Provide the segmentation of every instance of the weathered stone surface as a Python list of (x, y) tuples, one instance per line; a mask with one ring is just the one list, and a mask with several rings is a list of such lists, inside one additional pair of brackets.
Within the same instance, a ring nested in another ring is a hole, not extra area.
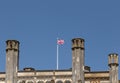
[(118, 54), (112, 53), (113, 54), (109, 54), (109, 62), (110, 72), (109, 70), (110, 78), (110, 83), (119, 83), (118, 78)]
[(10, 40), (6, 41), (6, 83), (17, 83), (17, 75), (19, 64), (18, 65), (19, 61), (19, 42), (15, 40)]
[(83, 83), (84, 83), (84, 40), (80, 38), (76, 38), (72, 40), (72, 79), (73, 83), (78, 83), (78, 80)]

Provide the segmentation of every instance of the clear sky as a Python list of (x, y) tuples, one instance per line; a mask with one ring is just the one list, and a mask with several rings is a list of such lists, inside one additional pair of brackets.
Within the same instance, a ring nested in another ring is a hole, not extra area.
[[(3, 1), (4, 0), (0, 1), (0, 71), (5, 71), (5, 61), (6, 55), (5, 48), (6, 50), (6, 45), (5, 41), (9, 39), (14, 39), (20, 41), (20, 61), (19, 66), (21, 71), (24, 67), (32, 67), (38, 70), (56, 69), (56, 39), (57, 37), (61, 38), (65, 40), (65, 44), (61, 46), (60, 45), (59, 54), (59, 68), (62, 69), (67, 69), (71, 68), (71, 63), (72, 63), (71, 59), (72, 55), (71, 50), (71, 39), (74, 38), (79, 37), (85, 39), (85, 65), (90, 66), (92, 71), (96, 71), (107, 70), (109, 69), (108, 64), (108, 54), (113, 53), (118, 53), (120, 56), (120, 1), (116, 0), (115, 1), (111, 0), (33, 0), (17, 0)], [(120, 61), (119, 59), (119, 63), (120, 65)]]

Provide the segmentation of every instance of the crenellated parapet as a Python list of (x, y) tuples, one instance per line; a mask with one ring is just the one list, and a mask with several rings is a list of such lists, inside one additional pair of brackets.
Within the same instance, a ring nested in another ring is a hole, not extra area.
[(11, 50), (17, 50), (18, 52), (19, 48), (19, 41), (15, 40), (7, 40), (6, 43), (6, 51)]
[(118, 62), (118, 54), (114, 53), (110, 53), (112, 54), (109, 54), (108, 59), (108, 65), (110, 66), (114, 65), (118, 66), (119, 65)]
[(72, 40), (72, 49), (79, 48), (84, 49), (84, 39), (80, 38), (75, 38), (73, 39)]

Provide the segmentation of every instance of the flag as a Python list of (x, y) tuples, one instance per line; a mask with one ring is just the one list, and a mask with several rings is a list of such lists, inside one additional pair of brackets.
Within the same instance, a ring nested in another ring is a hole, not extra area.
[(58, 45), (60, 45), (64, 44), (64, 40), (62, 39), (58, 39), (57, 42)]

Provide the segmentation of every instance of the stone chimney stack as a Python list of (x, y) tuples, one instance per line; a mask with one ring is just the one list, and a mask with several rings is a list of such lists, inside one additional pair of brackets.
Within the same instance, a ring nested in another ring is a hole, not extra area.
[(108, 59), (108, 64), (110, 68), (109, 72), (110, 76), (110, 83), (118, 83), (118, 64), (119, 66), (118, 61), (118, 54), (114, 53), (113, 54), (109, 54)]
[(19, 42), (15, 40), (10, 40), (6, 41), (6, 83), (17, 83), (17, 75), (19, 64)]
[(84, 80), (84, 39), (79, 38), (75, 38), (73, 39), (72, 40), (72, 83), (85, 83)]

